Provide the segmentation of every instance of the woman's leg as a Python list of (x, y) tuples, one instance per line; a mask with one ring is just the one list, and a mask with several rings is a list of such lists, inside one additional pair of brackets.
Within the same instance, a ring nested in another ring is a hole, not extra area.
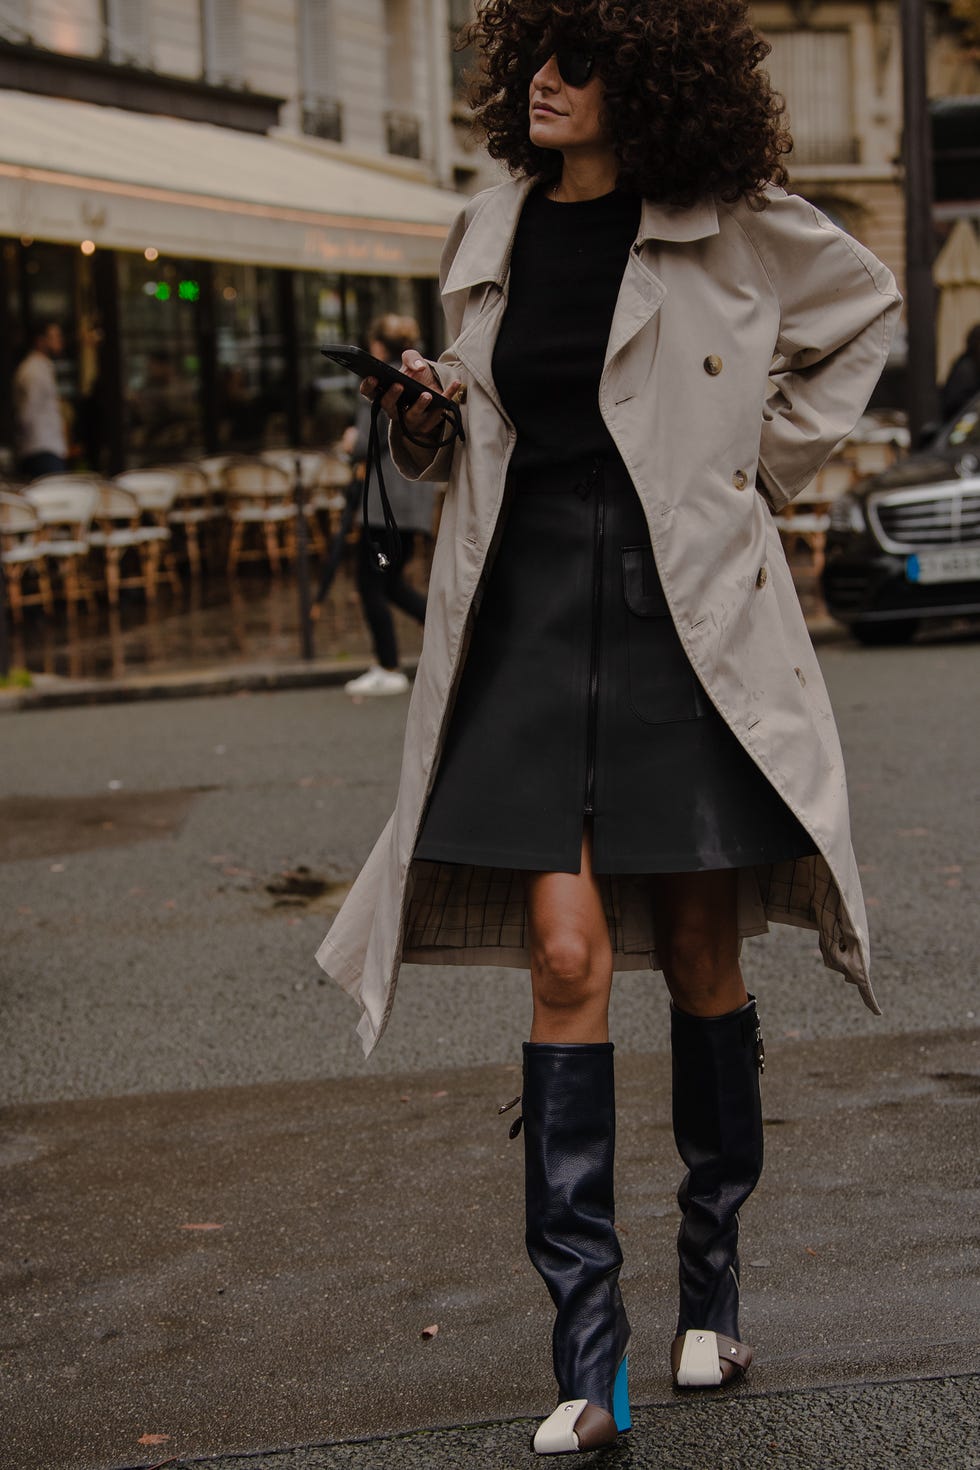
[(762, 1063), (761, 1038), (754, 1000), (746, 994), (738, 962), (737, 869), (703, 873), (658, 876), (654, 881), (654, 909), (657, 947), (671, 995), (672, 1097), (675, 1142), (688, 1171), (677, 1192), (682, 1218), (678, 1236), (680, 1307), (671, 1356), (673, 1376), (680, 1387), (711, 1387), (730, 1380), (749, 1365), (753, 1351), (739, 1339), (738, 1212), (758, 1182), (763, 1162), (762, 1116), (758, 1074)]
[(393, 621), (387, 597), (386, 578), (375, 569), (366, 537), (362, 535), (358, 544), (357, 569), (357, 585), (365, 617), (370, 629), (379, 666), (389, 671), (398, 669), (398, 653)]
[(574, 1452), (611, 1443), (629, 1423), (625, 1359), (630, 1330), (618, 1285), (622, 1256), (616, 1235), (613, 1182), (615, 1107), (612, 1045), (608, 1041), (607, 1012), (613, 962), (600, 894), (591, 867), (591, 839), (585, 831), (580, 874), (528, 874), (526, 880), (534, 1011), (531, 1041), (525, 1044), (522, 1110), (525, 1141), (526, 1240), (529, 1257), (546, 1284), (554, 1304), (553, 1362), (561, 1403), (538, 1428), (533, 1447), (540, 1453)]
[(608, 1007), (612, 978), (612, 951), (599, 887), (591, 867), (591, 831), (588, 826), (583, 835), (580, 873), (527, 873), (525, 880), (533, 1002), (531, 1042), (602, 1043), (608, 1041)]

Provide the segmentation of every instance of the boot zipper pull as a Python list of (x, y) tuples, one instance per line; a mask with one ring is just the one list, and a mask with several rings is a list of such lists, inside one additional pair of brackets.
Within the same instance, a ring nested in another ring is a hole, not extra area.
[[(508, 1135), (510, 1139), (516, 1138), (522, 1129), (523, 1118), (520, 1114), (511, 1124)], [(514, 1099), (498, 1108), (498, 1117), (509, 1111), (521, 1102), (521, 1094), (514, 1098)]]
[(760, 1075), (765, 1072), (765, 1049), (761, 1026), (761, 1022), (757, 1020), (756, 1030), (754, 1038), (755, 1050), (755, 1059)]

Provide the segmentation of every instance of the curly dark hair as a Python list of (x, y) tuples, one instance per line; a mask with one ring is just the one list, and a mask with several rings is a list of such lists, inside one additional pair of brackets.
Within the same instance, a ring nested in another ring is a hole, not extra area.
[(792, 139), (782, 121), (785, 105), (760, 67), (771, 49), (749, 22), (745, 0), (557, 0), (480, 0), (476, 19), (462, 32), (461, 43), (477, 47), (480, 69), (471, 79), (469, 101), (491, 157), (506, 163), (512, 174), (553, 180), (561, 173), (560, 153), (534, 146), (529, 138), (528, 89), (535, 64), (529, 59), (562, 38), (595, 51), (597, 74), (601, 76), (612, 144), (620, 166), (619, 184), (657, 202), (687, 206), (710, 194), (763, 207), (765, 185), (788, 183), (781, 157), (792, 149)]

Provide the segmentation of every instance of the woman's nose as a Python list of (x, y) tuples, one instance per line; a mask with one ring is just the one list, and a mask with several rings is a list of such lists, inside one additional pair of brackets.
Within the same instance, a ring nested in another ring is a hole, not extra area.
[(532, 79), (532, 87), (541, 90), (556, 91), (560, 86), (560, 76), (558, 72), (555, 54), (553, 52), (539, 68)]

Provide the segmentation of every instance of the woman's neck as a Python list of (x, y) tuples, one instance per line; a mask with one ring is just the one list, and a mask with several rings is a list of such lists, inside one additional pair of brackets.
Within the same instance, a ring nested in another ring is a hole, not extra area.
[(618, 165), (614, 156), (609, 151), (582, 153), (570, 150), (563, 155), (562, 171), (558, 183), (552, 187), (550, 198), (563, 202), (579, 202), (600, 197), (611, 192), (616, 188), (618, 177)]

